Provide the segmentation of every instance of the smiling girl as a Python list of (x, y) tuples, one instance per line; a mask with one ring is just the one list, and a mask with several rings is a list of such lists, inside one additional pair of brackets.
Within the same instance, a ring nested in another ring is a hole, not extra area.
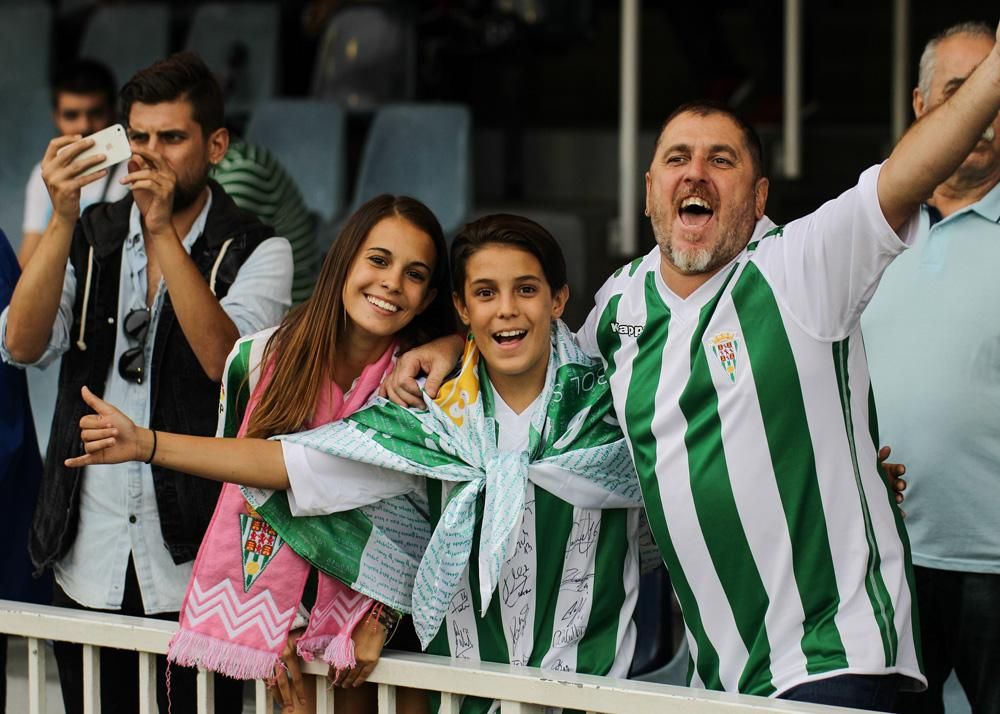
[[(131, 442), (113, 428), (102, 430), (116, 446), (104, 452), (67, 462), (71, 467), (134, 459), (150, 462), (188, 464), (207, 459), (227, 473), (236, 473), (230, 454), (249, 453), (250, 471), (267, 470), (269, 446), (281, 457), (280, 446), (263, 438), (309, 428), (349, 414), (365, 402), (390, 367), (397, 348), (453, 331), (454, 317), (447, 299), (446, 249), (441, 228), (430, 210), (414, 199), (382, 195), (367, 202), (349, 219), (325, 259), (314, 293), (278, 326), (238, 341), (229, 357), (223, 381), (218, 436), (255, 437), (239, 441), (192, 437), (133, 429)], [(269, 677), (283, 652), (289, 669), (298, 670), (294, 652), (298, 632), (285, 645), (310, 569), (247, 504), (237, 486), (225, 486), (198, 556), (182, 610), (181, 629), (171, 643), (170, 661), (200, 666), (239, 678)], [(370, 667), (345, 668), (339, 675), (341, 684), (360, 684), (373, 666), (386, 634), (384, 615), (355, 628), (372, 611), (373, 601), (348, 590), (330, 577), (319, 575), (316, 597), (318, 606), (334, 603), (351, 614), (344, 624), (322, 614), (330, 607), (318, 608), (296, 648), (304, 657), (320, 656), (340, 666), (359, 660)], [(251, 613), (263, 597), (275, 603), (276, 614), (251, 617), (249, 628), (226, 613)], [(293, 702), (283, 671), (277, 679), (286, 705)], [(85, 390), (85, 397), (93, 406), (105, 404)], [(206, 452), (204, 443), (222, 448)]]
[[(560, 318), (568, 296), (565, 261), (556, 241), (541, 226), (517, 216), (496, 215), (469, 224), (453, 245), (453, 301), (469, 331), (461, 371), (423, 411), (410, 411), (378, 399), (345, 420), (275, 442), (256, 441), (226, 453), (200, 439), (161, 436), (154, 454), (151, 433), (133, 426), (108, 405), (88, 396), (98, 414), (85, 419), (83, 434), (87, 452), (80, 463), (150, 457), (210, 478), (238, 481), (276, 533), (312, 563), (388, 603), (400, 588), (410, 589), (415, 624), (427, 651), (463, 659), (494, 661), (625, 677), (634, 650), (635, 632), (631, 619), (637, 592), (640, 509), (638, 489), (621, 432), (612, 416), (603, 372), (580, 352)], [(339, 522), (352, 514), (305, 518), (295, 515), (330, 513), (373, 503), (365, 512), (374, 522), (385, 518), (378, 505), (393, 502), (396, 519), (409, 503), (423, 504), (434, 529), (416, 571), (395, 579), (369, 538), (351, 562), (373, 566), (364, 571), (342, 567), (351, 546), (343, 540), (316, 548), (318, 523)], [(462, 710), (485, 711), (490, 702), (467, 700)], [(272, 495), (251, 487), (289, 489)]]

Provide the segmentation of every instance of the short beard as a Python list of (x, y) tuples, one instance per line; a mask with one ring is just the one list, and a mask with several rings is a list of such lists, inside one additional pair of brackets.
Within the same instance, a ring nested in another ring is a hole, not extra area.
[(207, 172), (200, 180), (189, 186), (185, 186), (178, 182), (175, 186), (173, 201), (173, 213), (176, 214), (181, 212), (188, 208), (195, 203), (205, 189), (208, 179)]
[(686, 275), (695, 275), (713, 272), (733, 259), (748, 243), (756, 223), (754, 208), (752, 204), (733, 220), (733, 227), (721, 235), (717, 243), (712, 248), (704, 247), (694, 247), (686, 249), (678, 249), (673, 246), (672, 226), (669, 222), (666, 228), (661, 227), (659, 219), (654, 215), (652, 220), (654, 235), (662, 253), (679, 272)]

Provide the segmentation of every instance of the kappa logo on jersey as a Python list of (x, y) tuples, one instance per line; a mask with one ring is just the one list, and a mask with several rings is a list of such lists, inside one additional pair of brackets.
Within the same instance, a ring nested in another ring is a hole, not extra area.
[(620, 335), (623, 335), (631, 337), (639, 337), (642, 333), (644, 329), (644, 325), (634, 325), (612, 322), (610, 326), (612, 331)]
[(720, 332), (709, 340), (713, 352), (725, 372), (732, 382), (735, 383), (737, 375), (737, 361), (740, 345), (738, 333), (730, 332)]

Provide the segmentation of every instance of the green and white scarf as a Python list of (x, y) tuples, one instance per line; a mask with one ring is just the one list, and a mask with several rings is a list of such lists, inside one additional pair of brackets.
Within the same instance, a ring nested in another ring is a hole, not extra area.
[[(312, 517), (291, 517), (285, 493), (243, 489), (251, 504), (298, 554), (356, 590), (412, 614), (417, 632), (424, 647), (436, 635), (471, 557), (476, 521), (476, 501), (481, 490), (485, 495), (477, 568), (481, 608), (484, 614), (497, 585), (502, 565), (513, 551), (524, 512), (527, 479), (580, 508), (636, 508), (642, 503), (630, 455), (614, 414), (602, 368), (581, 351), (564, 323), (554, 322), (552, 330), (552, 350), (542, 394), (532, 413), (528, 451), (504, 452), (498, 448), (492, 389), (472, 337), (468, 339), (459, 374), (443, 385), (435, 401), (425, 397), (426, 411), (411, 411), (377, 397), (347, 419), (306, 432), (280, 438), (334, 455), (389, 469), (456, 484), (433, 532), (429, 533), (426, 500), (413, 496), (396, 497), (352, 512)], [(529, 473), (529, 464), (546, 466)]]

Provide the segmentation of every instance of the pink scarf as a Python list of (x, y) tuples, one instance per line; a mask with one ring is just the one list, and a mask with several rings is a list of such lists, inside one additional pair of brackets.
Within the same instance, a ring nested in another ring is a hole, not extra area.
[[(238, 679), (270, 678), (278, 664), (299, 605), (310, 567), (256, 514), (243, 497), (238, 485), (225, 484), (198, 553), (181, 611), (180, 628), (169, 644), (167, 660), (185, 666), (197, 666)], [(309, 662), (317, 655), (339, 670), (355, 666), (354, 645), (350, 634), (372, 606), (372, 600), (323, 573), (319, 573), (316, 602), (309, 616), (309, 625), (297, 645), (298, 654)], [(395, 347), (391, 346), (378, 361), (365, 368), (345, 401), (342, 390), (331, 380), (321, 392), (309, 429), (349, 415), (358, 410), (379, 385), (390, 366)], [(244, 437), (252, 414), (273, 374), (273, 360), (266, 368), (249, 401), (238, 435)]]

